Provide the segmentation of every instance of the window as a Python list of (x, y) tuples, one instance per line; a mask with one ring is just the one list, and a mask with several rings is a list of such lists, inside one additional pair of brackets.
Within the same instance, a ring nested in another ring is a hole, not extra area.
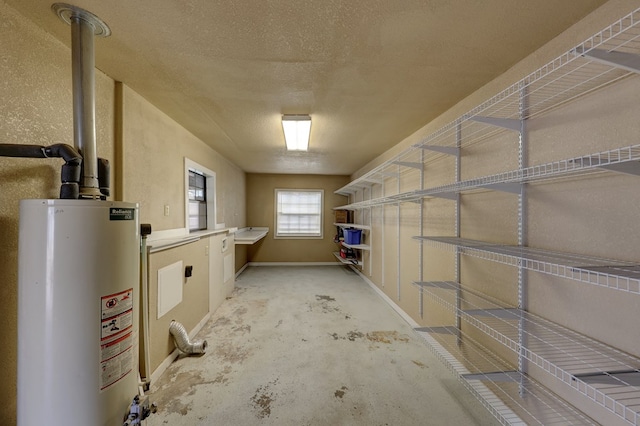
[(276, 222), (275, 227), (276, 229), (275, 238), (322, 238), (323, 210), (323, 190), (318, 190), (276, 189)]
[(185, 228), (192, 232), (209, 229), (215, 229), (217, 225), (216, 218), (216, 173), (201, 165), (185, 157), (184, 162), (185, 179), (184, 183), (185, 187)]
[(189, 206), (188, 210), (189, 216), (189, 229), (190, 231), (207, 229), (207, 220), (206, 177), (202, 174), (192, 170), (189, 170), (189, 187), (188, 192)]

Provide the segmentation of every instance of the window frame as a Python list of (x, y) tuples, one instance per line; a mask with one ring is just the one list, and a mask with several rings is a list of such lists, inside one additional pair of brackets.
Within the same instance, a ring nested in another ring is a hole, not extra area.
[[(208, 229), (207, 182), (207, 176), (196, 170), (188, 169), (189, 177), (189, 189), (188, 193), (189, 205), (189, 232), (195, 232)], [(194, 217), (191, 210), (194, 205), (196, 206), (198, 211), (197, 218), (198, 227), (194, 228), (191, 228), (191, 219)], [(192, 198), (192, 191), (195, 191), (194, 198)], [(192, 175), (194, 179), (194, 181), (192, 185)]]
[[(288, 188), (275, 188), (274, 193), (274, 239), (315, 240), (324, 239), (324, 206), (325, 200), (324, 193), (324, 189), (315, 189), (317, 188), (310, 189)], [(316, 193), (320, 194), (319, 219), (320, 223), (319, 234), (280, 234), (278, 227), (278, 194), (281, 192), (303, 192)]]
[[(184, 156), (184, 198), (185, 202), (184, 213), (184, 224), (186, 231), (190, 234), (200, 232), (207, 230), (213, 230), (217, 228), (216, 211), (216, 173), (188, 158)], [(205, 194), (206, 205), (207, 229), (197, 229), (191, 230), (189, 222), (189, 171), (192, 171), (204, 175), (206, 179), (206, 196)]]

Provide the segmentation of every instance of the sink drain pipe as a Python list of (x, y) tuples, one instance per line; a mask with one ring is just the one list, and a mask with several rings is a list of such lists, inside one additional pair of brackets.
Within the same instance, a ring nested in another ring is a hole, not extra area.
[(174, 320), (172, 320), (170, 324), (169, 330), (174, 339), (177, 348), (184, 353), (191, 355), (192, 354), (204, 354), (206, 350), (207, 344), (206, 340), (198, 340), (191, 343), (185, 328), (182, 324)]

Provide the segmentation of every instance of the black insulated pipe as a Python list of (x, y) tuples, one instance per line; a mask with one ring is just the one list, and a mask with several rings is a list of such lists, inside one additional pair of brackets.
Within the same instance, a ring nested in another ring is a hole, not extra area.
[(45, 152), (48, 157), (56, 157), (61, 158), (66, 162), (62, 167), (61, 178), (60, 199), (78, 199), (80, 195), (80, 184), (82, 165), (83, 159), (75, 148), (66, 144), (55, 144), (45, 148)]
[[(98, 198), (105, 201), (110, 194), (110, 165), (108, 160), (103, 158), (98, 158), (97, 161), (98, 168), (97, 170), (98, 174), (97, 175), (100, 194)], [(82, 183), (83, 177), (86, 176), (85, 168), (87, 164), (87, 159), (83, 156), (84, 160), (80, 172), (79, 182)], [(84, 196), (86, 194), (81, 194), (81, 198), (88, 198)], [(85, 154), (82, 151), (81, 154)]]
[(110, 194), (110, 165), (108, 160), (103, 158), (98, 157), (98, 175), (99, 189), (102, 195), (101, 198), (106, 199)]
[(82, 157), (74, 147), (66, 144), (56, 144), (48, 146), (13, 144), (0, 144), (0, 156), (9, 157), (36, 158), (61, 158), (66, 162), (62, 167), (61, 178), (60, 199), (79, 199), (79, 183), (81, 176)]
[(82, 157), (75, 148), (69, 145), (65, 144), (54, 144), (44, 148), (47, 157), (52, 157), (63, 158), (67, 164), (71, 164), (80, 166), (82, 162)]
[(11, 144), (0, 144), (0, 156), (7, 157), (14, 157), (37, 158), (48, 158), (45, 152), (46, 148), (43, 146), (33, 145)]

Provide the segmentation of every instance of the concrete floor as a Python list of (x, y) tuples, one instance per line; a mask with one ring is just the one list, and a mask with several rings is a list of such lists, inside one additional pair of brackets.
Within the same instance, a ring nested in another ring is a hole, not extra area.
[(200, 357), (179, 357), (152, 387), (151, 400), (158, 404), (160, 410), (148, 420), (148, 426), (167, 425), (439, 425), (489, 425), (498, 423), (464, 388), (413, 332), (411, 328), (367, 284), (348, 268), (335, 266), (318, 267), (249, 267), (239, 276), (233, 294), (215, 313), (197, 337), (207, 339), (209, 346), (207, 353)]

